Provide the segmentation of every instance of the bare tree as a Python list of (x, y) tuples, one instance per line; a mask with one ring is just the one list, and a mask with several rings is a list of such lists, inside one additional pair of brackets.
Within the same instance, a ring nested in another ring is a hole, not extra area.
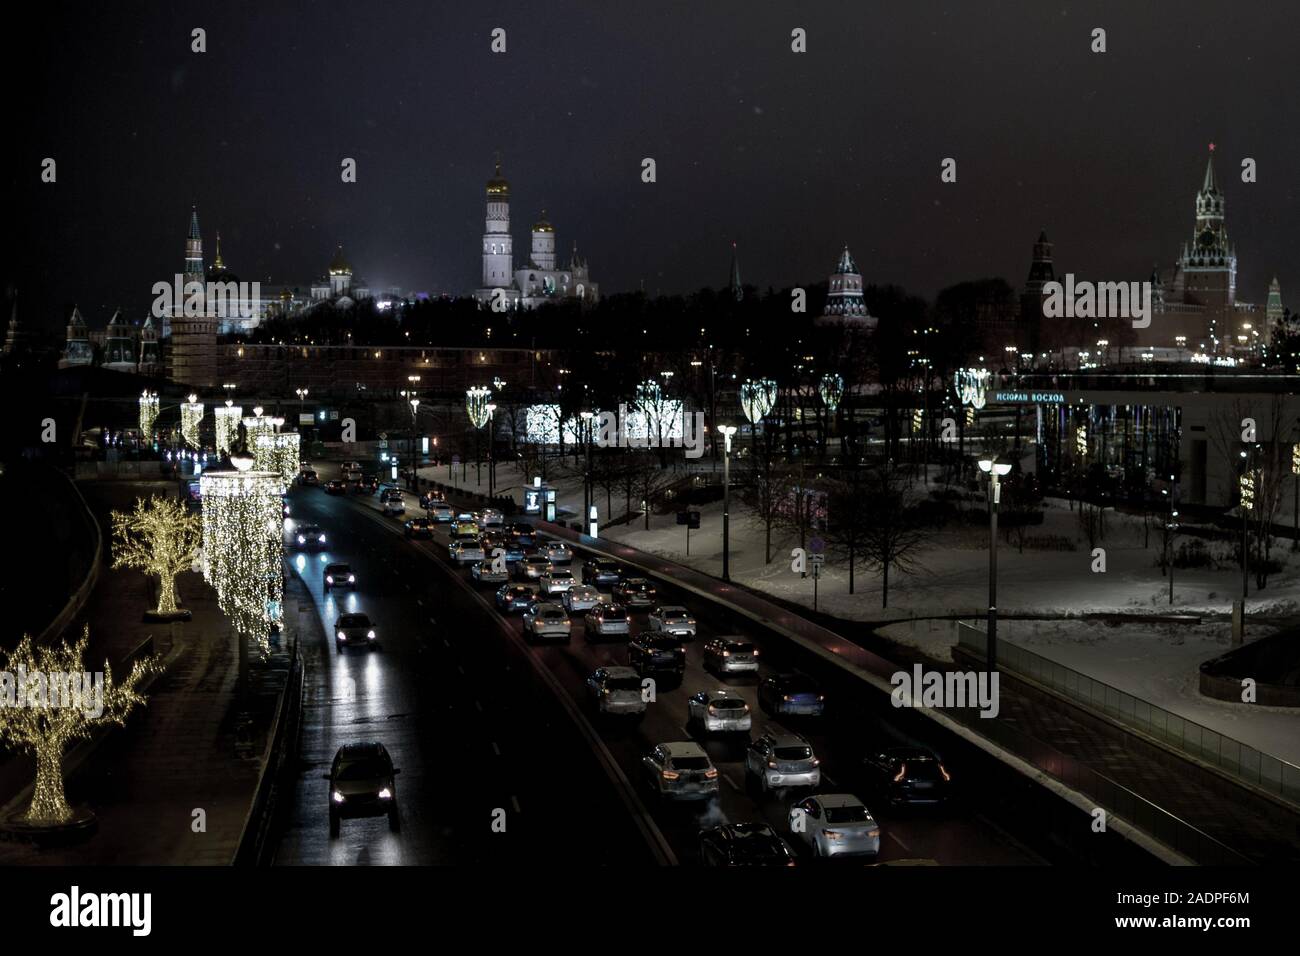
[(770, 565), (772, 558), (772, 530), (782, 516), (787, 506), (787, 497), (792, 487), (790, 474), (778, 465), (773, 432), (765, 431), (763, 438), (756, 446), (754, 452), (750, 457), (751, 467), (748, 482), (742, 493), (742, 498), (750, 507), (750, 520), (764, 528), (765, 536), (765, 563)]
[(628, 468), (636, 495), (641, 499), (644, 509), (644, 530), (650, 530), (650, 516), (654, 503), (671, 482), (672, 478), (671, 473), (663, 469), (655, 456), (647, 451), (637, 451), (630, 456)]

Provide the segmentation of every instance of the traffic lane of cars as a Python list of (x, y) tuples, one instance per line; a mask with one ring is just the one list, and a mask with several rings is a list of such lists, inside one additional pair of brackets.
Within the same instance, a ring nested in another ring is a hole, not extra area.
[[(433, 779), (426, 800), (440, 827), (451, 830), (472, 862), (559, 858), (587, 864), (652, 861), (646, 844), (614, 795), (596, 800), (585, 816), (602, 835), (602, 841), (574, 841), (569, 829), (555, 824), (572, 816), (572, 793), (605, 794), (611, 785), (569, 719), (511, 642), (489, 639), (497, 623), (470, 594), (393, 542), (392, 534), (342, 501), (319, 495), (320, 524), (337, 527), (336, 537), (353, 548), (346, 556), (357, 571), (359, 592), (364, 595), (367, 581), (381, 577), (387, 582), (372, 615), (385, 633), (413, 648), (417, 658), (402, 665), (421, 693), (419, 718)], [(505, 833), (492, 831), (490, 809), (504, 809)], [(463, 740), (477, 763), (455, 760), (456, 743)], [(564, 766), (568, 787), (554, 787), (555, 765)], [(361, 648), (346, 650), (340, 657), (367, 655)], [(434, 543), (423, 539), (414, 544), (426, 551)], [(400, 797), (405, 804), (412, 799), (409, 785)], [(373, 657), (388, 657), (388, 643)], [(391, 527), (401, 527), (395, 519), (382, 519)], [(398, 782), (399, 790), (407, 783), (405, 771)], [(447, 548), (439, 541), (438, 558)], [(403, 758), (389, 745), (400, 765)]]
[[(809, 789), (780, 789), (766, 798), (752, 794), (745, 770), (745, 756), (750, 734), (708, 735), (689, 719), (687, 700), (692, 693), (730, 687), (750, 705), (754, 737), (769, 726), (757, 703), (756, 687), (764, 674), (720, 676), (706, 670), (690, 652), (681, 684), (671, 679), (658, 678), (658, 699), (640, 720), (620, 716), (596, 720), (604, 737), (631, 780), (643, 781), (642, 759), (651, 748), (662, 742), (695, 740), (702, 744), (720, 773), (718, 800), (692, 806), (658, 808), (655, 818), (681, 858), (690, 858), (696, 848), (699, 828), (723, 823), (764, 819), (780, 832), (788, 832), (788, 804)], [(544, 661), (560, 679), (569, 695), (596, 717), (585, 681), (597, 667), (627, 664), (627, 643), (618, 639), (588, 645), (581, 616), (574, 616), (570, 644), (539, 648)], [(906, 839), (883, 848), (880, 860), (907, 853)], [(633, 632), (644, 628), (648, 611), (633, 613)], [(779, 728), (788, 730), (798, 718), (786, 718)], [(817, 790), (826, 793), (834, 778), (830, 776)], [(697, 644), (713, 635), (707, 627), (699, 636)], [(653, 800), (655, 794), (644, 785), (641, 792)], [(434, 553), (443, 556), (434, 544)]]

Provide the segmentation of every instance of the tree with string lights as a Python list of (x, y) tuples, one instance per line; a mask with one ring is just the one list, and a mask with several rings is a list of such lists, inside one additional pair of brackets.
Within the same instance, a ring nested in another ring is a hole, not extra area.
[(201, 539), (201, 522), (199, 516), (191, 512), (183, 501), (154, 496), (147, 500), (137, 498), (134, 509), (131, 513), (112, 512), (114, 543), (113, 569), (136, 568), (159, 578), (159, 599), (153, 616), (163, 618), (176, 616), (182, 613), (176, 605), (175, 578), (181, 572), (190, 569), (196, 557)]
[(30, 807), (21, 820), (28, 826), (47, 827), (71, 823), (77, 816), (65, 797), (62, 758), (71, 743), (89, 736), (96, 728), (113, 724), (121, 727), (132, 709), (147, 702), (139, 687), (142, 681), (161, 670), (154, 657), (136, 661), (125, 680), (115, 683), (107, 660), (101, 675), (86, 673), (83, 662), (89, 639), (88, 626), (73, 646), (64, 641), (53, 647), (36, 646), (26, 634), (12, 652), (0, 651), (5, 659), (0, 673), (0, 742), (19, 752), (35, 754), (36, 778)]

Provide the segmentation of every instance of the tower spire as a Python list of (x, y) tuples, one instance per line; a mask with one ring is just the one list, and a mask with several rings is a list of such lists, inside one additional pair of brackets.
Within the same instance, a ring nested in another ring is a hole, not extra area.
[(1206, 169), (1202, 188), (1202, 192), (1208, 194), (1218, 191), (1213, 162), (1214, 151), (1216, 147), (1214, 143), (1210, 143)]
[(735, 240), (732, 241), (732, 253), (729, 288), (734, 298), (739, 303), (743, 298), (743, 287), (741, 281), (738, 259), (737, 244)]
[(224, 271), (225, 265), (221, 254), (220, 235), (219, 230), (216, 234), (216, 241), (215, 256), (213, 264), (213, 268), (218, 272)]

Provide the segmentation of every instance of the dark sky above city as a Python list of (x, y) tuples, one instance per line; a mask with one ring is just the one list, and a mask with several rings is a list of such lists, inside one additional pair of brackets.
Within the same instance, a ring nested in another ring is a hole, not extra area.
[[(1166, 270), (1193, 229), (1193, 202), (1212, 140), (1239, 260), (1238, 298), (1261, 303), (1276, 272), (1289, 305), (1300, 304), (1297, 222), (1300, 134), (1295, 106), (1300, 5), (1290, 2), (1047, 3), (1040, 0), (887, 3), (621, 2), (52, 4), (2, 42), (21, 130), (6, 152), (20, 254), (7, 260), (5, 282), (19, 286), (24, 321), (53, 328), (73, 301), (98, 328), (117, 304), (142, 318), (154, 283), (180, 271), (191, 203), (198, 204), (208, 261), (219, 229), (226, 265), (242, 279), (307, 286), (324, 271), (337, 243), (370, 286), (462, 295), (480, 284), (485, 183), (499, 149), (511, 188), (516, 264), (527, 254), (527, 227), (547, 209), (564, 263), (575, 239), (602, 291), (682, 292), (726, 282), (734, 238), (746, 283), (778, 287), (824, 280), (847, 241), (867, 282), (896, 283), (928, 298), (947, 284), (994, 274), (1022, 284), (1040, 227), (1056, 242), (1056, 269), (1098, 279), (1144, 279), (1155, 263)], [(38, 181), (44, 156), (58, 160), (56, 185)], [(1258, 183), (1241, 183), (1241, 158), (1258, 161)], [(958, 182), (940, 182), (942, 158), (957, 158)], [(207, 29), (207, 53), (191, 53), (191, 28)], [(808, 53), (791, 53), (792, 28), (807, 29)], [(1090, 53), (1092, 28), (1106, 29), (1108, 53)], [(340, 182), (342, 158), (358, 160), (358, 182)], [(641, 158), (656, 159), (658, 182), (641, 182)], [(490, 52), (490, 32), (507, 30), (507, 53)]]

